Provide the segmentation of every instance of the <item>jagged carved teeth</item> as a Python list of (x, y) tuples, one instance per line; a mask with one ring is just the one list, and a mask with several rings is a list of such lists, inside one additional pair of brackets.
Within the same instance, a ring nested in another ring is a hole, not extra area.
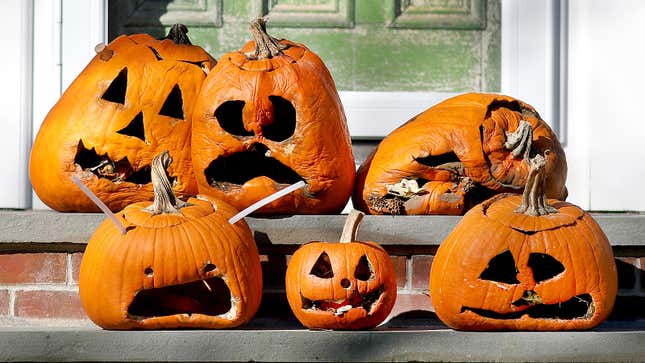
[(330, 312), (337, 316), (341, 316), (355, 308), (362, 308), (370, 315), (374, 306), (381, 296), (383, 292), (383, 285), (374, 291), (364, 295), (359, 294), (355, 294), (348, 298), (344, 299), (311, 300), (301, 295), (302, 304), (302, 308), (306, 310), (317, 310)]
[(137, 170), (134, 169), (127, 157), (115, 162), (107, 154), (99, 155), (93, 146), (90, 150), (84, 145), (82, 140), (79, 140), (74, 162), (81, 171), (90, 172), (100, 178), (108, 179), (114, 183), (127, 182), (138, 184), (147, 184), (151, 182), (151, 174), (149, 165), (142, 167)]

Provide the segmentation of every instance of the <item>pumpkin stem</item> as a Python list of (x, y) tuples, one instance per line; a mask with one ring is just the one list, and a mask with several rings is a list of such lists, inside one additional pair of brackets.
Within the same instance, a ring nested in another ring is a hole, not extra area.
[(165, 39), (169, 39), (178, 44), (189, 45), (193, 45), (187, 35), (189, 29), (183, 24), (175, 24), (171, 26), (171, 27)]
[(264, 18), (258, 18), (248, 23), (250, 24), (249, 29), (256, 45), (255, 51), (243, 54), (250, 60), (256, 60), (269, 59), (282, 54), (282, 51), (290, 46), (285, 44), (281, 44), (278, 39), (271, 37), (266, 30), (266, 22)]
[(365, 214), (357, 210), (353, 209), (348, 215), (344, 225), (342, 233), (340, 239), (340, 243), (350, 243), (356, 241), (356, 237), (359, 225), (363, 218), (364, 215)]
[(520, 120), (518, 127), (513, 133), (506, 131), (506, 136), (507, 140), (504, 145), (507, 150), (511, 150), (512, 157), (516, 157), (522, 156), (524, 160), (528, 160), (530, 156), (530, 152), (532, 147), (533, 129), (530, 123), (524, 120)]
[[(546, 195), (544, 189), (546, 160), (540, 153), (533, 158), (528, 160), (530, 168), (528, 177), (522, 197), (521, 205), (514, 211), (517, 213), (521, 213), (532, 216), (539, 216), (556, 213), (559, 211), (547, 203)], [(547, 150), (545, 155), (551, 151)]]
[(179, 209), (189, 205), (189, 204), (178, 199), (174, 194), (172, 190), (172, 186), (168, 177), (166, 170), (172, 161), (172, 158), (167, 150), (166, 150), (153, 158), (151, 169), (151, 178), (153, 186), (154, 196), (153, 204), (143, 210), (145, 210), (153, 215), (162, 214), (166, 214), (179, 213)]

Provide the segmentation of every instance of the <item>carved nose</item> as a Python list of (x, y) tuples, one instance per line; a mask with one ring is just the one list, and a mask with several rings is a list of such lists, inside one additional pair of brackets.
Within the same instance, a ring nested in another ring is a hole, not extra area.
[(348, 289), (350, 286), (351, 288), (351, 281), (348, 279), (347, 278), (343, 278), (340, 282), (340, 284), (343, 288)]
[(522, 296), (517, 300), (513, 302), (512, 301), (512, 305), (517, 306), (532, 305), (541, 304), (542, 302), (541, 298), (535, 291), (531, 290), (525, 290)]

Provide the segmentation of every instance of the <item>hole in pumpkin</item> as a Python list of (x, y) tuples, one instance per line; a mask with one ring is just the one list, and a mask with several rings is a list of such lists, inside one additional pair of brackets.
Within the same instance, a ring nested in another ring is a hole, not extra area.
[(129, 317), (136, 320), (180, 314), (201, 314), (215, 316), (228, 312), (231, 308), (231, 293), (225, 282), (221, 278), (216, 277), (208, 279), (196, 281), (184, 284), (144, 290), (139, 291), (128, 308)]
[(86, 172), (90, 172), (98, 177), (107, 179), (115, 183), (124, 182), (128, 182), (138, 184), (147, 184), (151, 182), (151, 170), (149, 165), (144, 166), (135, 171), (126, 157), (114, 163), (107, 154), (100, 155), (96, 153), (95, 148), (87, 149), (80, 139), (74, 161), (79, 168)]
[(154, 55), (157, 60), (159, 61), (163, 60), (163, 59), (156, 49), (150, 46), (148, 46), (148, 47)]
[(312, 300), (307, 298), (301, 294), (302, 309), (309, 310), (315, 310), (326, 311), (338, 316), (341, 316), (348, 311), (355, 308), (362, 308), (370, 315), (372, 310), (384, 291), (383, 285), (363, 295), (356, 293), (349, 297), (342, 299), (336, 299)]
[(287, 100), (279, 96), (269, 96), (269, 99), (273, 105), (274, 113), (273, 123), (265, 126), (262, 129), (263, 136), (270, 140), (280, 142), (286, 140), (294, 134), (296, 125), (296, 112), (294, 106)]
[(117, 133), (128, 136), (136, 137), (145, 142), (145, 133), (144, 129), (143, 116), (142, 112), (139, 112), (127, 126), (122, 129), (117, 131)]
[(362, 281), (366, 281), (370, 280), (374, 278), (374, 273), (373, 268), (366, 255), (362, 255), (355, 269), (354, 274), (355, 278)]
[(184, 120), (183, 102), (181, 90), (177, 84), (175, 84), (164, 102), (160, 111), (159, 110), (159, 115), (161, 115), (179, 119)]
[(148, 277), (152, 277), (154, 276), (154, 272), (152, 268), (153, 267), (148, 267), (144, 270), (144, 274)]
[(447, 163), (460, 162), (460, 161), (456, 154), (452, 151), (447, 153), (436, 155), (430, 155), (423, 157), (414, 157), (414, 160), (420, 164), (432, 167), (436, 167)]
[(243, 122), (243, 115), (242, 113), (245, 103), (244, 101), (236, 100), (234, 101), (226, 101), (217, 108), (214, 115), (217, 119), (219, 124), (222, 129), (231, 134), (237, 136), (252, 136), (254, 133), (245, 129)]
[(593, 300), (590, 294), (581, 294), (563, 302), (552, 304), (537, 304), (529, 306), (524, 310), (516, 312), (506, 313), (501, 313), (490, 310), (467, 307), (462, 307), (461, 312), (470, 311), (486, 318), (509, 320), (510, 319), (518, 319), (525, 315), (535, 319), (561, 319), (565, 320), (582, 319), (588, 319), (592, 317), (595, 311)]
[(351, 281), (349, 279), (345, 278), (343, 278), (340, 283), (341, 287), (347, 289), (351, 287)]
[(331, 264), (329, 256), (324, 251), (318, 258), (314, 265), (313, 265), (311, 270), (309, 274), (325, 279), (332, 278), (334, 275)]
[(548, 280), (562, 273), (565, 269), (563, 265), (557, 260), (553, 257), (549, 255), (540, 253), (530, 253), (527, 265), (532, 269), (535, 282), (538, 283), (543, 281)]
[(216, 269), (216, 266), (213, 264), (209, 262), (207, 262), (203, 269), (203, 272), (206, 273), (213, 271)]
[(495, 256), (490, 260), (488, 265), (482, 273), (479, 278), (483, 280), (487, 280), (509, 284), (518, 284), (519, 282), (516, 276), (518, 272), (511, 251), (507, 250)]
[(204, 172), (207, 180), (210, 185), (216, 188), (227, 189), (228, 185), (225, 183), (240, 185), (257, 177), (264, 176), (268, 177), (278, 183), (285, 184), (292, 184), (304, 179), (294, 171), (276, 159), (265, 155), (270, 150), (262, 144), (253, 144), (248, 151), (240, 152), (227, 156), (221, 156), (211, 162)]
[(117, 76), (111, 83), (107, 89), (104, 93), (101, 98), (107, 101), (121, 104), (125, 103), (126, 92), (127, 88), (127, 73), (128, 75), (127, 66), (121, 70)]

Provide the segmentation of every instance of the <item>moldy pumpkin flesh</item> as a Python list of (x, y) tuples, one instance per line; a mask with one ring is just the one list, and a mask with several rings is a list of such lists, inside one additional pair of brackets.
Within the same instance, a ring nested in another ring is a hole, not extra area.
[(567, 171), (566, 158), (557, 137), (531, 106), (514, 98), (502, 95), (469, 93), (453, 97), (434, 106), (416, 116), (387, 136), (359, 169), (353, 199), (355, 207), (372, 214), (462, 214), (474, 205), (499, 192), (521, 193), (528, 174), (525, 159), (548, 150), (546, 192), (549, 197), (563, 200), (567, 195), (565, 184)]
[(277, 40), (266, 34), (263, 20), (250, 23), (255, 40), (248, 43), (240, 50), (223, 55), (205, 81), (195, 106), (193, 117), (193, 160), (199, 193), (224, 200), (241, 210), (262, 198), (302, 179), (307, 183), (306, 187), (261, 208), (256, 214), (302, 213), (307, 214), (339, 212), (347, 204), (353, 186), (355, 169), (350, 139), (343, 108), (331, 76), (321, 59), (304, 45), (285, 40)]
[(186, 43), (185, 26), (177, 25), (170, 30), (180, 38), (157, 40), (146, 34), (122, 35), (108, 45), (97, 46), (97, 54), (64, 93), (45, 119), (34, 142), (30, 163), (30, 176), (33, 188), (41, 200), (55, 210), (85, 212), (99, 210), (71, 181), (70, 176), (76, 176), (114, 212), (135, 201), (151, 200), (150, 165), (153, 156), (164, 150), (169, 150), (175, 161), (170, 170), (174, 191), (181, 197), (196, 194), (196, 185), (192, 169), (190, 150), (191, 113), (194, 100), (208, 71), (215, 63), (214, 59), (200, 47)]

